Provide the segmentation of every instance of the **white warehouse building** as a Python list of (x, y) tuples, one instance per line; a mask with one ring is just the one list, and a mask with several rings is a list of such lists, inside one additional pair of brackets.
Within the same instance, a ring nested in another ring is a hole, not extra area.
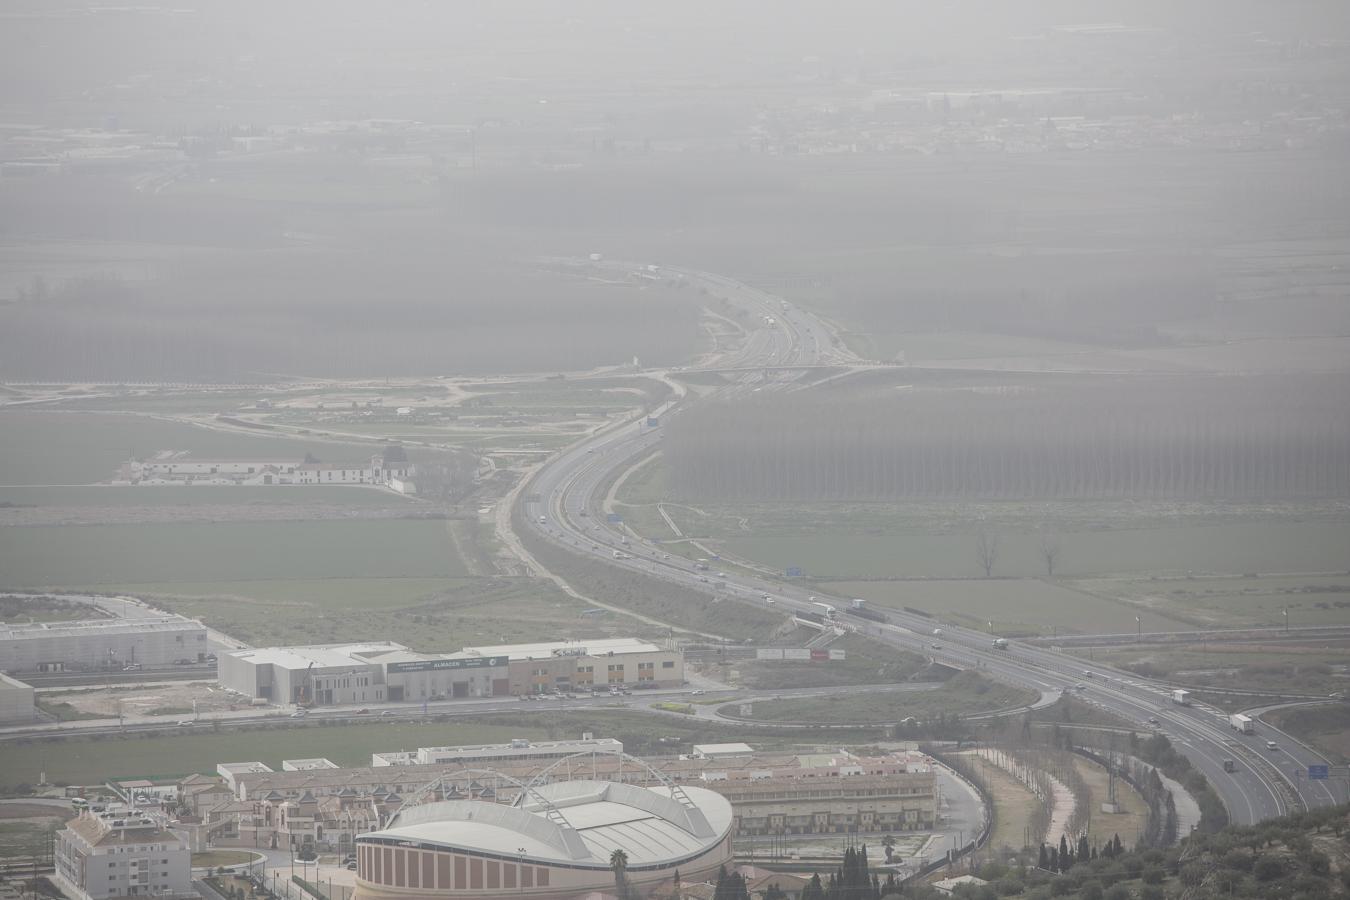
[(199, 622), (172, 613), (131, 618), (103, 618), (72, 621), (13, 624), (0, 624), (0, 672), (15, 674), (34, 672), (93, 671), (120, 669), (134, 663), (148, 667), (170, 665), (182, 659), (201, 663), (210, 652), (206, 627)]

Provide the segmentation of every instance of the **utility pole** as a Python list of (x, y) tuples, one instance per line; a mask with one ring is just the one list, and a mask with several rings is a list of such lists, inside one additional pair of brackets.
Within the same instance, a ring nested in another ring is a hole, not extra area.
[(1142, 642), (1142, 625), (1141, 618), (1138, 614), (1135, 617), (1137, 628), (1137, 643)]

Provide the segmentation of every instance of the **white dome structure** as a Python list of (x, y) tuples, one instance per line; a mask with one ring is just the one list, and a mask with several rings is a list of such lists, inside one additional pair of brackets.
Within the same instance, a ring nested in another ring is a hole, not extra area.
[(408, 900), (419, 895), (477, 900), (497, 897), (576, 898), (613, 887), (612, 854), (620, 849), (626, 857), (627, 880), (638, 888), (665, 882), (678, 871), (685, 880), (703, 880), (731, 861), (732, 807), (720, 794), (706, 789), (668, 784), (653, 788), (614, 782), (585, 780), (526, 786), (511, 805), (478, 800), (445, 800), (405, 804), (385, 829), (357, 837), (357, 885), (353, 900)]

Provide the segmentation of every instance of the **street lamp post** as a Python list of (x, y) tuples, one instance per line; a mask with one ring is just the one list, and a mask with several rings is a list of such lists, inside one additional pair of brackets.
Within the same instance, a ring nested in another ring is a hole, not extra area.
[(1137, 643), (1142, 642), (1142, 623), (1141, 618), (1138, 614), (1135, 617), (1137, 629)]
[(1286, 606), (1282, 611), (1284, 619), (1284, 627), (1287, 634), (1289, 630), (1289, 612)]

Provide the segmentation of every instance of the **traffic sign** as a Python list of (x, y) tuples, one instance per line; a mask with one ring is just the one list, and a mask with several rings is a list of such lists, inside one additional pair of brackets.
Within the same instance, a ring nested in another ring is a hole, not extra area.
[(606, 519), (606, 521), (611, 524), (617, 524), (622, 522), (623, 520), (621, 515), (616, 513), (608, 513)]
[(802, 577), (802, 568), (793, 566), (795, 567), (789, 567), (784, 571), (787, 577)]
[(1309, 780), (1327, 780), (1329, 777), (1329, 765), (1309, 765), (1307, 769), (1307, 776)]

